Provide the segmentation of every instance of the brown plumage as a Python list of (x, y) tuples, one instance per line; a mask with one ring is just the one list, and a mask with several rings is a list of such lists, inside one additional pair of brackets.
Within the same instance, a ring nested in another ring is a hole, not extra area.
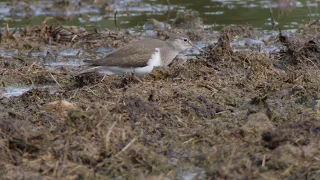
[(142, 40), (133, 42), (105, 56), (104, 58), (95, 60), (85, 60), (84, 62), (90, 63), (91, 66), (111, 66), (132, 67), (141, 67), (146, 66), (148, 61), (152, 55), (155, 51), (155, 48), (163, 47), (167, 45), (166, 41), (162, 41), (157, 39), (145, 39), (147, 40)]

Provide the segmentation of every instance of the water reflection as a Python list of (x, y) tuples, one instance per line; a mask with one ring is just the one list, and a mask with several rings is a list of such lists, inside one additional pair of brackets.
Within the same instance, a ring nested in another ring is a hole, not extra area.
[(50, 93), (53, 93), (56, 89), (55, 90), (55, 85), (49, 84), (47, 85), (34, 85), (30, 86), (16, 87), (7, 87), (2, 90), (3, 92), (0, 96), (8, 98), (11, 97), (15, 96), (19, 96), (28, 91), (32, 89), (46, 89), (46, 88), (50, 89)]
[(0, 46), (0, 57), (8, 58), (12, 58), (13, 56), (18, 54), (18, 50), (16, 49), (9, 49), (1, 48)]
[[(172, 1), (154, 0), (116, 0), (108, 2), (99, 0), (95, 1), (12, 1), (4, 2), (0, 0), (0, 25), (5, 25), (8, 21), (12, 27), (20, 26), (25, 26), (29, 24), (39, 24), (48, 16), (53, 16), (55, 21), (59, 21), (66, 25), (91, 26), (105, 28), (115, 28), (114, 21), (114, 14), (117, 10), (117, 23), (119, 28), (130, 28), (137, 27), (142, 28), (149, 18), (172, 24), (178, 12), (188, 11), (197, 12), (204, 22), (205, 28), (212, 28), (219, 29), (225, 26), (233, 24), (250, 24), (257, 28), (266, 29), (271, 29), (270, 24), (270, 10), (274, 13), (274, 21), (279, 22), (279, 26), (283, 29), (288, 29), (297, 28), (299, 24), (309, 22), (309, 17), (312, 11), (314, 16), (317, 16), (317, 2), (306, 3), (306, 1), (290, 0), (260, 0), (252, 1), (242, 0), (238, 1), (228, 0), (203, 0), (195, 2), (194, 0), (176, 0)], [(170, 14), (168, 11), (170, 7)]]
[(294, 0), (276, 0), (278, 7), (278, 12), (279, 16), (287, 14), (285, 15), (287, 15), (295, 9), (293, 8), (297, 8), (296, 7), (297, 2)]

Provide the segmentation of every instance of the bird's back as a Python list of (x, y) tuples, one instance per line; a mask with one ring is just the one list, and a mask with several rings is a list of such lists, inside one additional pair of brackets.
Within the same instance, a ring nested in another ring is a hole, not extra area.
[(160, 48), (165, 47), (167, 46), (167, 42), (156, 39), (145, 39), (147, 40), (142, 40), (133, 42), (109, 54), (105, 57), (101, 59), (85, 61), (89, 63), (93, 66), (111, 66), (132, 67), (142, 67), (147, 65), (148, 61), (156, 50), (156, 48)]

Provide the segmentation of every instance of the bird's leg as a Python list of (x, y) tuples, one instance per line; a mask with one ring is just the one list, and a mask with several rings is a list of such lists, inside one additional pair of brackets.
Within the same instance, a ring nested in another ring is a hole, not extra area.
[(140, 78), (136, 76), (134, 71), (132, 71), (131, 73), (130, 71), (130, 76), (133, 80), (137, 80), (138, 82), (143, 83), (141, 79)]
[(104, 80), (108, 75), (109, 74), (104, 74), (103, 78), (99, 81), (101, 82), (105, 81)]

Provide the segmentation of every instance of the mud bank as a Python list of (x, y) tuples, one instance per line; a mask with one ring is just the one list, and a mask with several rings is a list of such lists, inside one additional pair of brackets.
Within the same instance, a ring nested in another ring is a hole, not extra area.
[[(264, 43), (279, 44), (281, 50), (267, 55), (258, 50), (236, 51), (229, 46), (236, 37), (254, 37), (255, 31), (249, 26), (226, 27), (221, 32), (217, 42), (207, 47), (208, 53), (188, 61), (182, 65), (176, 62), (169, 67), (155, 69), (153, 73), (138, 80), (129, 76), (110, 75), (106, 77), (96, 74), (76, 76), (77, 67), (52, 69), (43, 67), (37, 62), (51, 56), (46, 54), (38, 59), (22, 52), (30, 52), (47, 50), (53, 54), (68, 48), (80, 49), (85, 52), (106, 44), (110, 47), (116, 48), (124, 45), (137, 37), (124, 32), (106, 32), (90, 31), (66, 27), (50, 27), (44, 24), (23, 31), (18, 35), (9, 30), (1, 35), (1, 47), (18, 49), (19, 53), (10, 58), (0, 57), (1, 87), (40, 84), (54, 84), (56, 89), (53, 93), (50, 88), (32, 89), (17, 97), (1, 98), (0, 103), (0, 159), (1, 179), (179, 179), (195, 178), (200, 179), (318, 179), (320, 175), (320, 135), (319, 104), (320, 75), (319, 24), (303, 27), (292, 35), (280, 34)], [(158, 31), (158, 36), (165, 35), (166, 31)]]

